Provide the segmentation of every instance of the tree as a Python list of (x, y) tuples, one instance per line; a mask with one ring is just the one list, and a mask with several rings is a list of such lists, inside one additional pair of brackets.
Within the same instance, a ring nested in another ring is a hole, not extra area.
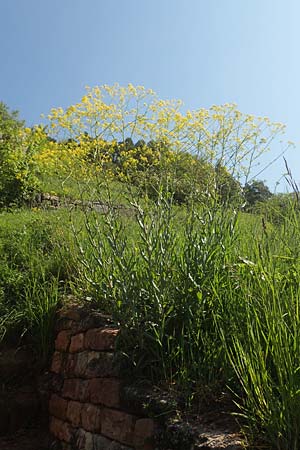
[(254, 180), (251, 182), (246, 184), (244, 188), (244, 195), (247, 205), (245, 205), (249, 208), (253, 207), (256, 204), (265, 202), (272, 197), (273, 194), (270, 191), (268, 187), (263, 181), (258, 180)]
[(2, 102), (0, 102), (0, 207), (6, 207), (12, 205), (19, 205), (31, 196), (37, 183), (37, 181), (33, 173), (31, 157), (33, 131), (24, 127), (24, 121), (19, 119), (19, 115), (17, 111), (9, 111), (9, 108)]
[[(215, 105), (208, 109), (203, 108), (193, 111), (181, 112), (182, 102), (175, 100), (160, 100), (152, 90), (148, 90), (140, 86), (135, 87), (130, 84), (126, 87), (117, 85), (88, 88), (86, 93), (79, 102), (66, 108), (53, 108), (49, 116), (50, 128), (56, 137), (62, 136), (72, 138), (77, 144), (76, 155), (83, 160), (81, 166), (92, 159), (97, 161), (99, 172), (112, 168), (113, 175), (127, 179), (128, 173), (132, 177), (135, 171), (139, 177), (141, 170), (146, 173), (148, 168), (151, 174), (160, 170), (165, 173), (172, 163), (179, 166), (178, 172), (182, 172), (183, 154), (192, 155), (194, 159), (187, 158), (192, 164), (184, 174), (189, 178), (191, 189), (193, 184), (191, 178), (198, 175), (199, 170), (195, 161), (201, 161), (201, 165), (207, 164), (212, 168), (224, 167), (224, 170), (216, 170), (214, 176), (220, 175), (222, 179), (203, 188), (207, 191), (216, 188), (223, 197), (227, 197), (229, 193), (239, 191), (239, 183), (249, 179), (254, 167), (259, 163), (260, 156), (269, 150), (272, 142), (284, 132), (284, 126), (279, 123), (273, 123), (267, 118), (241, 113), (234, 104)], [(74, 162), (74, 154), (70, 153), (70, 161)], [(148, 142), (155, 142), (154, 148)]]

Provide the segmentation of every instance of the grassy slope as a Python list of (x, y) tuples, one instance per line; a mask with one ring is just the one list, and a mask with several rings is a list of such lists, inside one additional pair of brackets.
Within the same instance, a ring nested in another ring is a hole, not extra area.
[[(129, 327), (123, 343), (131, 351), (137, 368), (148, 371), (150, 375), (180, 382), (187, 387), (195, 389), (199, 383), (231, 383), (231, 387), (242, 396), (240, 402), (251, 434), (262, 436), (266, 443), (282, 450), (296, 449), (300, 439), (300, 412), (296, 400), (299, 395), (300, 338), (299, 289), (300, 271), (298, 242), (300, 236), (299, 217), (293, 208), (279, 225), (265, 224), (261, 216), (240, 213), (236, 229), (236, 239), (232, 239), (230, 216), (224, 210), (220, 216), (207, 214), (196, 220), (188, 236), (183, 233), (187, 221), (185, 207), (175, 207), (175, 219), (168, 220), (168, 209), (163, 204), (161, 209), (139, 217), (140, 223), (136, 222), (136, 216), (122, 217), (120, 222), (112, 216), (107, 223), (102, 216), (92, 213), (86, 215), (88, 230), (84, 227), (84, 216), (80, 211), (74, 214), (78, 241), (82, 246), (87, 265), (87, 275), (98, 284), (95, 291), (78, 271), (77, 249), (70, 226), (70, 217), (67, 211), (20, 210), (0, 214), (0, 251), (1, 255), (0, 286), (1, 330), (11, 326), (30, 330), (38, 352), (45, 361), (51, 348), (51, 329), (55, 310), (63, 284), (75, 286), (75, 291), (98, 297), (100, 309), (105, 304)], [(114, 191), (114, 199), (120, 199), (120, 185)], [(59, 193), (51, 184), (47, 190)], [(78, 196), (73, 184), (73, 196)]]

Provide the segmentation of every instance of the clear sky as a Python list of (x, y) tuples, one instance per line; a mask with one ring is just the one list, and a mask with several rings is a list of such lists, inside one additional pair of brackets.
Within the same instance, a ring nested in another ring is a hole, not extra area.
[[(1, 58), (0, 79), (0, 99), (13, 109), (18, 109), (22, 118), (30, 125), (41, 122), (40, 114), (47, 114), (52, 107), (67, 106), (79, 100), (84, 92), (84, 86), (118, 83), (124, 85), (129, 83), (143, 85), (156, 91), (161, 98), (181, 98), (188, 109), (192, 109), (235, 101), (241, 111), (265, 117), (287, 124), (287, 139), (297, 142), (296, 148), (286, 155), (296, 181), (300, 181), (300, 76), (300, 0), (0, 0), (0, 54)], [(272, 189), (284, 170), (284, 165), (281, 159), (276, 165), (260, 176)], [(267, 159), (272, 159), (281, 150), (276, 146)]]

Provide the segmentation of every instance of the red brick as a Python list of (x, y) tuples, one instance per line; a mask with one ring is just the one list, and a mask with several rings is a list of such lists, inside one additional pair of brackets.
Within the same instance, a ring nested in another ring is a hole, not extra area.
[(58, 374), (62, 372), (63, 362), (63, 356), (61, 352), (55, 351), (52, 358), (51, 371)]
[(66, 415), (67, 420), (75, 427), (79, 427), (81, 423), (81, 417), (82, 405), (80, 402), (72, 401), (73, 400), (69, 401), (67, 410)]
[(134, 429), (136, 418), (129, 414), (120, 411), (104, 408), (102, 412), (102, 422), (101, 433), (107, 437), (125, 444), (132, 445), (133, 443)]
[(55, 349), (59, 351), (67, 351), (69, 347), (71, 336), (71, 331), (69, 330), (63, 330), (58, 333), (58, 334), (55, 341)]
[(100, 433), (101, 431), (101, 421), (102, 417), (101, 412), (101, 407), (95, 405), (89, 404), (83, 404), (82, 406), (81, 419), (82, 426), (84, 430), (94, 432)]
[(135, 424), (133, 442), (135, 448), (141, 448), (144, 450), (153, 449), (153, 440), (155, 428), (155, 424), (153, 420), (148, 418), (144, 418), (142, 419), (138, 419)]
[[(75, 376), (84, 378), (86, 374), (88, 362), (88, 352), (81, 352), (74, 355), (73, 356), (76, 360), (75, 367), (74, 365), (73, 372)], [(68, 355), (71, 357), (72, 357), (72, 355)]]
[(107, 328), (97, 328), (95, 329), (91, 329), (86, 332), (85, 339), (85, 346), (87, 349), (94, 350), (102, 351), (109, 350), (113, 350), (114, 348), (116, 338), (119, 332), (119, 329)]
[(68, 405), (68, 401), (65, 399), (55, 394), (52, 394), (49, 403), (49, 409), (50, 415), (52, 415), (60, 419), (65, 420), (66, 418), (67, 409)]
[(120, 407), (120, 380), (113, 378), (94, 378), (89, 381), (89, 388), (88, 386), (89, 394), (89, 398), (92, 403), (105, 405), (105, 406), (117, 408)]
[(70, 353), (82, 351), (84, 348), (84, 335), (83, 333), (79, 333), (71, 338), (71, 342), (69, 350)]
[(74, 377), (78, 375), (76, 371), (77, 361), (78, 358), (80, 354), (79, 353), (73, 354), (70, 353), (66, 355), (66, 357), (64, 367), (64, 373), (66, 377), (70, 378)]
[(74, 400), (83, 401), (87, 401), (88, 399), (89, 392), (88, 391), (88, 382), (84, 380), (76, 379), (72, 378), (74, 379), (66, 379), (63, 386), (62, 395), (67, 398)]
[(54, 417), (51, 417), (50, 422), (50, 433), (51, 433), (59, 440), (67, 442), (70, 442), (72, 435), (74, 431), (70, 425), (70, 424)]

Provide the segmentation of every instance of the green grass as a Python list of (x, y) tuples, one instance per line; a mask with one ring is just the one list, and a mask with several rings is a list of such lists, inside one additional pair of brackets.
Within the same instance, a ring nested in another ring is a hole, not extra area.
[(54, 315), (65, 291), (73, 292), (84, 301), (90, 301), (101, 310), (111, 314), (122, 326), (119, 347), (128, 360), (128, 370), (136, 376), (145, 376), (155, 382), (177, 386), (190, 402), (194, 396), (209, 392), (217, 393), (229, 388), (234, 393), (246, 435), (250, 443), (261, 442), (267, 448), (281, 450), (295, 450), (299, 448), (300, 432), (300, 321), (299, 305), (300, 283), (300, 221), (297, 205), (291, 203), (287, 212), (279, 221), (267, 222), (262, 215), (239, 213), (229, 206), (221, 205), (212, 197), (208, 197), (205, 204), (174, 205), (170, 196), (158, 195), (158, 201), (137, 198), (137, 191), (127, 193), (124, 202), (132, 208), (129, 213), (114, 207), (122, 193), (105, 189), (100, 185), (101, 194), (110, 207), (106, 215), (91, 210), (53, 211), (19, 210), (0, 214), (0, 307), (1, 311), (0, 336), (12, 329), (28, 334), (41, 360), (46, 361), (51, 351)]
[(22, 336), (30, 336), (40, 360), (45, 363), (51, 350), (53, 343), (51, 343), (55, 311), (61, 294), (71, 281), (74, 268), (71, 242), (67, 224), (69, 220), (68, 214), (64, 211), (54, 212), (23, 210), (16, 210), (0, 214), (0, 309), (1, 313), (0, 338), (13, 333)]
[(235, 212), (232, 208), (221, 206), (212, 199), (205, 205), (180, 208), (174, 206), (162, 196), (159, 201), (134, 205), (136, 212), (131, 218), (126, 220), (114, 210), (104, 218), (92, 213), (86, 214), (84, 236), (77, 235), (82, 251), (83, 275), (90, 289), (88, 295), (97, 303), (99, 308), (111, 312), (122, 325), (123, 331), (121, 345), (137, 374), (145, 374), (153, 380), (175, 384), (191, 398), (197, 391), (212, 390), (218, 392), (227, 386), (235, 392), (248, 439), (264, 441), (264, 445), (281, 450), (295, 449), (299, 447), (300, 431), (300, 411), (297, 407), (300, 389), (299, 294), (300, 269), (299, 250), (300, 224), (297, 209), (291, 204), (285, 219), (278, 224), (271, 224), (265, 221), (265, 217)]
[(107, 183), (109, 182), (110, 195), (118, 201), (122, 200), (123, 203), (127, 203), (126, 197), (124, 195), (124, 191), (128, 191), (129, 185), (116, 180), (107, 180), (103, 177), (97, 177), (97, 179), (76, 179), (70, 175), (71, 176), (61, 176), (57, 175), (50, 178), (45, 176), (40, 176), (40, 191), (44, 193), (48, 193), (59, 196), (61, 199), (91, 201), (105, 201), (107, 197)]

